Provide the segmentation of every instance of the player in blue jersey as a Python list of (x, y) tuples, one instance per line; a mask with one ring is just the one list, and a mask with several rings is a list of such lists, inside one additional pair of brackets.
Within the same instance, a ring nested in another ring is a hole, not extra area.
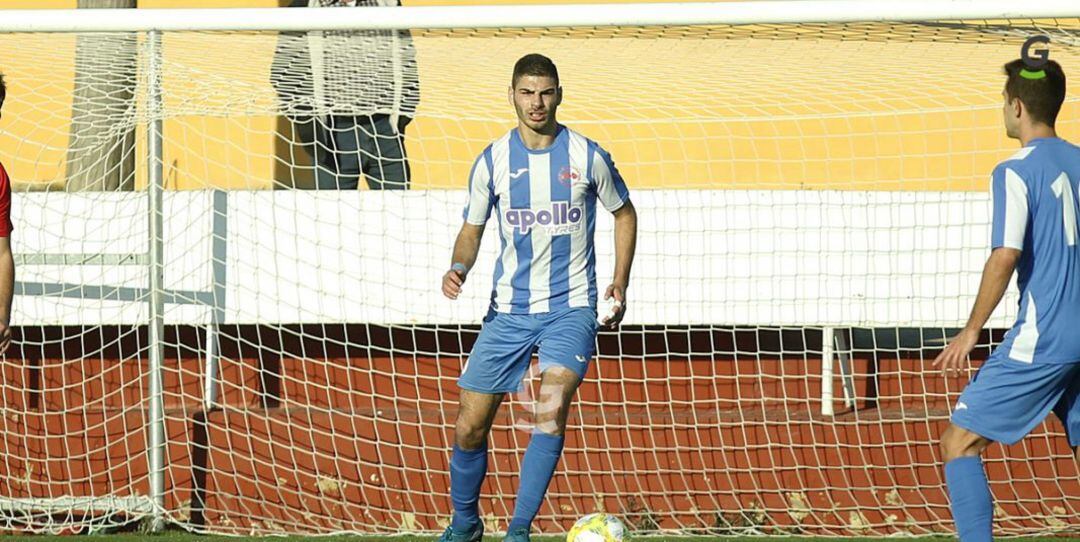
[(456, 299), (476, 259), (486, 221), (494, 214), (501, 246), (495, 268), (490, 307), (479, 336), (458, 382), (461, 394), (450, 467), (453, 519), (440, 540), (448, 542), (479, 542), (484, 531), (478, 509), (479, 492), (487, 469), (487, 438), (493, 419), (505, 394), (519, 389), (535, 348), (539, 349), (539, 366), (542, 376), (534, 429), (524, 456), (515, 508), (505, 541), (528, 541), (531, 523), (540, 507), (562, 451), (566, 422), (571, 400), (594, 355), (597, 318), (594, 236), (597, 202), (615, 216), (615, 272), (603, 296), (616, 302), (613, 314), (604, 316), (603, 325), (616, 326), (626, 310), (626, 294), (636, 239), (636, 214), (626, 187), (609, 154), (592, 141), (556, 122), (556, 111), (563, 97), (555, 64), (543, 55), (529, 54), (516, 62), (508, 95), (519, 119), (516, 127), (487, 147), (476, 160), (469, 178), (469, 196), (463, 224), (453, 250), (451, 269), (443, 276), (442, 291), (449, 299)]
[(946, 481), (959, 538), (965, 542), (991, 540), (993, 505), (980, 454), (994, 441), (1011, 444), (1020, 440), (1052, 411), (1063, 421), (1071, 446), (1080, 446), (1080, 327), (1080, 249), (1077, 226), (1080, 173), (1080, 148), (1057, 137), (1054, 125), (1065, 96), (1066, 78), (1059, 64), (1050, 60), (1041, 70), (1029, 70), (1020, 59), (1006, 64), (1003, 113), (1007, 136), (1019, 140), (1023, 148), (995, 168), (991, 181), (993, 207), (991, 253), (986, 263), (977, 297), (967, 324), (934, 361), (934, 365), (954, 373), (963, 366), (983, 327), (1001, 298), (1015, 269), (1020, 293), (1019, 318), (961, 394), (941, 442)]

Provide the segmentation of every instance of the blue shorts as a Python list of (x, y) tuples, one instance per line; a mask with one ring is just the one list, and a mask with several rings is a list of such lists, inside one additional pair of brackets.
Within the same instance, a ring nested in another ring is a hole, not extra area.
[(1015, 444), (1036, 427), (1052, 409), (1064, 424), (1071, 446), (1080, 446), (1080, 401), (1076, 400), (1080, 392), (1080, 363), (1062, 364), (1033, 364), (1012, 360), (999, 348), (988, 358), (962, 392), (950, 420), (956, 425), (991, 440), (1008, 444)]
[(595, 350), (597, 326), (595, 310), (586, 307), (536, 314), (514, 314), (491, 312), (485, 317), (482, 329), (458, 381), (460, 388), (483, 393), (507, 393), (520, 391), (535, 348), (539, 346), (539, 367), (541, 372), (552, 366), (566, 367), (576, 373), (579, 378), (584, 378)]

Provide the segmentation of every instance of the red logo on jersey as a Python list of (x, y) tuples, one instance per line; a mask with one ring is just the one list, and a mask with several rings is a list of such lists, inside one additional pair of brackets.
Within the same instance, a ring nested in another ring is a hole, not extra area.
[(558, 178), (563, 185), (568, 187), (581, 180), (582, 176), (579, 170), (571, 166), (565, 166), (560, 170)]

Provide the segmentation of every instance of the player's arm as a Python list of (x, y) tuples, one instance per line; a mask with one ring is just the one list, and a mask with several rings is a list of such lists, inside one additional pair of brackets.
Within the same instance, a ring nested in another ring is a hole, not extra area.
[(614, 299), (614, 305), (610, 315), (601, 315), (601, 323), (607, 327), (613, 327), (619, 324), (625, 315), (626, 307), (626, 293), (636, 246), (637, 218), (636, 210), (629, 197), (629, 193), (625, 183), (609, 154), (598, 148), (594, 157), (592, 176), (595, 180), (597, 197), (603, 206), (613, 214), (615, 221), (615, 247), (616, 257), (614, 274), (612, 282), (607, 288), (604, 295), (605, 300)]
[(458, 297), (469, 271), (475, 263), (479, 250), (484, 231), (484, 226), (464, 222), (455, 242), (451, 263), (451, 269), (444, 274), (442, 285), (442, 290), (445, 296), (452, 300)]
[(11, 199), (10, 182), (2, 165), (0, 165), (0, 354), (4, 353), (10, 345), (12, 333), (10, 326), (14, 288), (15, 266), (10, 242), (12, 230), (10, 215), (11, 205)]
[(626, 299), (626, 291), (629, 284), (630, 272), (636, 248), (637, 226), (637, 217), (636, 210), (632, 202), (628, 198), (623, 205), (613, 213), (614, 218), (615, 258), (614, 274), (612, 282), (608, 287), (605, 293), (605, 299), (615, 299), (616, 307), (611, 317), (605, 319), (603, 323), (608, 326), (615, 326), (621, 321), (625, 313)]
[(933, 365), (954, 374), (962, 368), (969, 354), (976, 344), (979, 334), (1003, 296), (1022, 253), (1029, 217), (1028, 195), (1026, 186), (1020, 177), (1006, 168), (999, 166), (994, 172), (991, 178), (992, 214), (991, 253), (984, 266), (979, 290), (968, 320), (961, 332), (951, 339), (946, 347), (934, 360)]
[(469, 271), (475, 263), (486, 224), (496, 201), (492, 179), (491, 147), (490, 146), (475, 160), (469, 179), (469, 198), (463, 213), (464, 222), (455, 242), (453, 250), (450, 269), (444, 274), (442, 281), (442, 290), (445, 296), (452, 300), (458, 298)]
[(1021, 254), (1020, 250), (1007, 247), (995, 248), (985, 263), (977, 296), (966, 325), (956, 336), (951, 339), (946, 347), (936, 358), (933, 365), (949, 372), (954, 373), (961, 369), (969, 354), (974, 347), (981, 331), (1001, 299), (1015, 270)]
[(15, 266), (11, 249), (10, 237), (0, 237), (0, 354), (7, 350), (11, 340), (10, 320), (14, 287)]

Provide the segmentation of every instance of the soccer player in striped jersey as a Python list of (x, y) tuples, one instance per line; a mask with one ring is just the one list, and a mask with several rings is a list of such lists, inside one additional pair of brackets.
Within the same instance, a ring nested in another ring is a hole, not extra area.
[(615, 311), (601, 323), (613, 327), (621, 320), (626, 309), (626, 293), (636, 240), (636, 214), (626, 187), (609, 154), (592, 141), (557, 122), (555, 114), (563, 96), (554, 62), (538, 53), (520, 58), (515, 65), (508, 97), (519, 119), (516, 127), (487, 147), (476, 160), (469, 178), (469, 195), (462, 228), (454, 245), (451, 269), (443, 276), (442, 291), (448, 298), (456, 300), (476, 258), (486, 222), (494, 213), (502, 249), (496, 263), (489, 313), (458, 382), (462, 389), (450, 467), (453, 519), (440, 540), (448, 542), (479, 542), (484, 531), (478, 509), (479, 492), (487, 467), (487, 438), (492, 421), (505, 394), (519, 389), (533, 352), (538, 347), (541, 384), (533, 433), (524, 456), (515, 510), (505, 540), (515, 542), (529, 541), (530, 525), (540, 507), (563, 448), (565, 426), (571, 400), (594, 355), (597, 318), (594, 236), (597, 202), (615, 216), (615, 274), (603, 297), (615, 300)]
[(968, 323), (935, 360), (934, 365), (953, 372), (962, 367), (988, 318), (1000, 300), (1015, 269), (1020, 296), (1018, 320), (962, 392), (941, 442), (946, 481), (957, 531), (962, 542), (991, 541), (993, 512), (992, 499), (980, 455), (994, 441), (1012, 444), (1020, 440), (1052, 411), (1063, 421), (1074, 452), (1080, 444), (1080, 346), (1080, 252), (1077, 216), (1080, 211), (1080, 148), (1057, 137), (1054, 126), (1065, 96), (1066, 78), (1059, 64), (1051, 61), (1040, 70), (1029, 70), (1020, 59), (1005, 64), (1004, 119), (1007, 135), (1020, 141), (1022, 148), (995, 168), (991, 180), (993, 207), (991, 253), (985, 265), (979, 290)]

